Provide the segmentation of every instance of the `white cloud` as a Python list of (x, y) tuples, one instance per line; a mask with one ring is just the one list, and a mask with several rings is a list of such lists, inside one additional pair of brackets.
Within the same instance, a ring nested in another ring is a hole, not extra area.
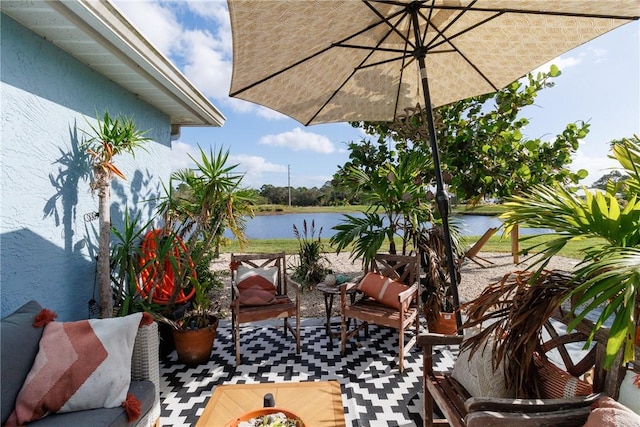
[[(159, 51), (172, 60), (204, 95), (214, 100), (215, 104), (228, 107), (234, 111), (242, 113), (254, 113), (270, 120), (280, 120), (286, 116), (249, 102), (229, 98), (228, 94), (230, 86), (232, 70), (232, 40), (229, 15), (225, 1), (158, 2), (147, 1), (115, 0), (116, 5), (122, 12), (136, 27)], [(189, 29), (175, 18), (184, 7), (199, 18), (209, 23), (205, 30)]]
[(220, 42), (210, 32), (196, 31), (188, 31), (183, 33), (185, 62), (184, 72), (188, 79), (207, 96), (220, 100), (225, 100), (228, 96), (229, 85), (231, 79), (232, 65), (230, 60), (225, 57), (219, 48)]
[(286, 119), (288, 117), (287, 116), (281, 113), (266, 107), (261, 106), (257, 106), (257, 114), (261, 117), (266, 119), (270, 121)]
[(170, 157), (171, 162), (171, 166), (173, 171), (186, 168), (190, 168), (195, 167), (195, 163), (191, 159), (189, 155), (196, 158), (199, 154), (199, 150), (198, 147), (179, 141), (172, 141), (172, 149)]
[(562, 71), (566, 70), (566, 69), (577, 65), (581, 63), (582, 59), (578, 57), (574, 56), (560, 56), (546, 63), (532, 71), (532, 74), (535, 75), (540, 72), (548, 72), (551, 66), (551, 65), (555, 65)]
[(116, 6), (136, 27), (159, 51), (168, 56), (179, 52), (181, 39), (182, 28), (179, 22), (175, 19), (175, 15), (172, 10), (156, 2), (142, 1), (135, 1), (115, 0)]
[(229, 13), (225, 1), (212, 2), (210, 1), (191, 1), (187, 3), (188, 7), (193, 13), (210, 21), (216, 29), (216, 37), (220, 42), (219, 47), (226, 57), (231, 57), (232, 53), (232, 37), (230, 19)]
[(312, 151), (324, 154), (334, 153), (336, 149), (333, 143), (326, 136), (304, 131), (300, 128), (296, 128), (290, 131), (275, 135), (266, 135), (259, 140), (259, 144), (288, 148), (294, 151)]
[(272, 174), (283, 174), (282, 182), (286, 182), (287, 166), (272, 163), (260, 156), (240, 155), (230, 155), (228, 161), (229, 164), (238, 164), (236, 170), (244, 175), (242, 182), (242, 186), (245, 187), (260, 188), (264, 183), (274, 181), (271, 179), (265, 179), (266, 176)]
[(610, 158), (606, 155), (600, 155), (586, 154), (580, 150), (575, 153), (573, 161), (570, 165), (570, 169), (575, 172), (581, 169), (587, 170), (589, 174), (587, 178), (582, 183), (585, 185), (589, 185), (604, 175), (608, 173), (613, 169), (620, 169), (620, 164), (615, 160)]
[[(281, 182), (286, 182), (287, 166), (273, 163), (260, 156), (242, 155), (234, 155), (230, 154), (226, 165), (237, 165), (235, 171), (243, 175), (242, 186), (245, 187), (260, 188), (265, 182), (270, 182), (274, 181), (272, 178), (274, 174), (282, 175)], [(173, 171), (186, 168), (194, 168), (195, 164), (189, 156), (198, 159), (200, 155), (199, 148), (189, 144), (179, 141), (172, 142), (171, 163)]]

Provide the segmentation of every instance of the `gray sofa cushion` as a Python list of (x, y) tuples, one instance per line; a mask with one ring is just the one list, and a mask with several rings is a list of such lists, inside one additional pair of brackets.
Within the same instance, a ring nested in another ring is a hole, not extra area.
[[(76, 426), (80, 427), (89, 426), (127, 427), (131, 425), (127, 420), (126, 414), (122, 408), (101, 408), (74, 412), (48, 415), (41, 419), (27, 424), (29, 427), (56, 427), (67, 426), (71, 427)], [(153, 407), (155, 395), (155, 387), (152, 381), (132, 381), (129, 391), (135, 395), (141, 402), (141, 418)]]
[(16, 398), (31, 368), (39, 349), (39, 344), (44, 328), (33, 328), (34, 317), (43, 309), (36, 301), (30, 301), (13, 313), (0, 320), (0, 372), (2, 388), (0, 403), (1, 417), (3, 426), (15, 406)]

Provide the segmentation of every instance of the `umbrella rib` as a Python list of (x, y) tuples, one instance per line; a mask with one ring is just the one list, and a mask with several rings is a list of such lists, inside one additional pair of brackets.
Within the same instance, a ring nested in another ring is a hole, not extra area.
[[(313, 121), (328, 104), (340, 91), (361, 67), (371, 56), (375, 52), (375, 48), (369, 52), (361, 62), (339, 86), (327, 99), (320, 107), (310, 118), (305, 124), (306, 127)], [(381, 39), (378, 43), (382, 43)]]
[[(358, 71), (369, 66), (363, 66), (374, 53), (382, 50), (397, 53), (405, 53), (405, 54), (399, 58), (394, 58), (385, 61), (381, 61), (378, 65), (400, 59), (402, 59), (406, 56), (406, 51), (395, 50), (383, 48), (379, 47), (392, 31), (398, 32), (395, 28), (388, 20), (403, 13), (402, 11), (394, 14), (388, 18), (377, 14), (382, 20), (369, 25), (367, 29), (373, 28), (383, 23), (383, 22), (390, 26), (387, 33), (377, 41), (377, 43), (375, 47), (352, 45), (344, 43), (346, 41), (360, 34), (366, 30), (361, 31), (360, 31), (336, 43), (332, 44), (332, 46), (356, 49), (371, 50), (360, 63), (340, 85), (327, 99), (305, 124), (306, 127), (313, 121), (328, 104), (340, 91), (344, 86), (353, 76)], [(408, 43), (409, 39), (405, 37), (401, 37)], [(399, 22), (404, 18), (400, 17)], [(363, 0), (367, 5), (368, 5), (367, 1)]]
[[(573, 12), (543, 11), (539, 10), (514, 9), (508, 8), (486, 8), (480, 7), (476, 8), (468, 6), (463, 9), (474, 12), (492, 12), (520, 14), (542, 15), (551, 16), (559, 16), (583, 18), (614, 19), (627, 20), (629, 21), (638, 20), (640, 17), (639, 15), (632, 16), (600, 14)], [(433, 8), (447, 10), (461, 10), (462, 8), (458, 6), (442, 5), (435, 6), (434, 4)]]
[[(423, 18), (428, 25), (425, 25), (425, 30), (424, 35), (422, 41), (422, 45), (430, 48), (436, 41), (439, 36), (443, 38), (444, 40), (434, 45), (437, 46), (446, 42), (452, 38), (456, 37), (462, 33), (459, 33), (451, 37), (447, 37), (443, 34), (456, 23), (478, 0), (475, 0), (463, 9), (459, 9), (460, 13), (446, 25), (443, 29), (439, 29), (431, 24), (431, 17), (434, 11), (434, 7), (429, 7), (429, 17), (425, 16), (421, 8), (417, 11), (419, 15)], [(438, 36), (432, 38), (432, 40), (428, 43), (426, 43), (426, 39), (429, 27), (432, 27), (438, 34)], [(474, 24), (471, 28), (476, 28), (478, 24)], [(483, 23), (487, 22), (487, 19), (480, 22)], [(494, 18), (492, 16), (489, 20)], [(469, 29), (463, 31), (465, 32), (469, 30)]]
[[(390, 59), (373, 64), (369, 64), (359, 67), (362, 69), (395, 61), (401, 60), (402, 64), (400, 68), (399, 84), (397, 86), (394, 113), (394, 121), (397, 116), (397, 107), (399, 103), (404, 72), (407, 66), (415, 60), (416, 43), (412, 43), (410, 35), (411, 29), (411, 25), (407, 26), (407, 34), (402, 34), (398, 29), (398, 24), (408, 17), (409, 13), (406, 4), (393, 1), (379, 1), (379, 3), (392, 4), (390, 5), (401, 6), (404, 12), (396, 24), (392, 24), (390, 21), (380, 14), (380, 12), (367, 1), (363, 2), (391, 28), (405, 43), (404, 50), (402, 51), (404, 54), (397, 58)], [(411, 58), (409, 61), (405, 62), (407, 58)]]
[[(405, 7), (401, 10), (388, 17), (383, 15), (368, 0), (363, 0), (363, 3), (375, 14), (379, 17), (382, 22), (386, 23), (390, 30), (394, 32), (410, 46), (415, 49), (416, 45), (412, 43), (410, 37), (403, 34), (398, 30), (397, 25), (405, 19), (409, 15)], [(396, 24), (391, 23), (390, 19), (398, 16), (401, 15), (400, 18)], [(398, 5), (403, 5), (396, 2), (379, 2), (384, 3)]]
[(355, 45), (343, 43), (335, 43), (334, 46), (339, 47), (356, 49), (367, 50), (382, 52), (388, 52), (405, 54), (407, 52), (406, 49), (398, 49), (386, 48), (378, 46), (374, 47), (361, 45)]
[[(426, 54), (449, 52), (449, 50), (441, 51), (433, 51), (436, 47), (447, 44), (451, 47), (453, 51), (457, 52), (464, 61), (475, 70), (478, 75), (484, 80), (496, 91), (500, 89), (470, 60), (469, 60), (465, 54), (457, 48), (453, 41), (456, 38), (480, 26), (497, 18), (503, 14), (502, 12), (498, 12), (491, 16), (486, 18), (459, 32), (448, 37), (443, 33), (449, 28), (467, 11), (471, 9), (469, 8), (476, 2), (473, 2), (455, 18), (446, 27), (441, 30), (434, 26), (432, 26), (438, 35), (432, 39), (431, 43), (435, 42), (438, 36), (444, 40), (427, 47)], [(421, 11), (417, 11), (423, 19), (427, 19)], [(425, 31), (425, 38), (426, 36), (426, 29)], [(432, 11), (433, 7), (429, 10)]]
[[(399, 102), (401, 95), (401, 90), (406, 68), (408, 66), (416, 60), (415, 56), (411, 55), (412, 59), (405, 62), (409, 55), (405, 55), (402, 59), (402, 65), (400, 69), (400, 74), (399, 83), (397, 86), (395, 104), (393, 115), (394, 122), (397, 118)], [(408, 34), (405, 38), (406, 42), (405, 43), (405, 49), (406, 51), (409, 45), (410, 36)], [(407, 26), (407, 33), (411, 32), (410, 26)]]

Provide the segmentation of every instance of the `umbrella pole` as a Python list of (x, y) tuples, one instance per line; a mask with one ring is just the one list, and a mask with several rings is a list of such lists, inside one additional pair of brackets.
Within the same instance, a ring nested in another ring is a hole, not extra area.
[(426, 104), (427, 119), (429, 130), (429, 139), (433, 158), (436, 181), (436, 202), (443, 224), (446, 254), (447, 254), (451, 294), (452, 294), (457, 326), (460, 327), (462, 323), (461, 314), (459, 310), (459, 301), (457, 277), (457, 271), (454, 259), (453, 247), (449, 225), (449, 199), (444, 190), (442, 174), (433, 115), (433, 111), (428, 93), (428, 84), (424, 67), (424, 62), (423, 58), (420, 65), (421, 70), (424, 95)]
[[(412, 16), (414, 24), (416, 47), (416, 51), (415, 55), (419, 66), (424, 97), (429, 133), (430, 148), (432, 152), (436, 182), (436, 201), (438, 209), (442, 219), (444, 234), (446, 254), (448, 259), (448, 265), (450, 281), (450, 288), (453, 300), (457, 327), (459, 328), (462, 323), (461, 314), (459, 308), (459, 299), (457, 277), (457, 271), (454, 259), (453, 248), (449, 226), (449, 199), (444, 189), (441, 166), (432, 106), (431, 102), (425, 61), (426, 51), (422, 44), (422, 40), (419, 33), (418, 17), (416, 11), (412, 11)], [(462, 334), (461, 329), (457, 333)]]

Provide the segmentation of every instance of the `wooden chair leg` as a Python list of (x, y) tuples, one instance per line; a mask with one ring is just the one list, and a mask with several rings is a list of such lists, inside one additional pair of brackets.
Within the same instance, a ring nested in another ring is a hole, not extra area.
[(398, 365), (399, 367), (399, 372), (401, 373), (403, 372), (404, 358), (404, 328), (400, 328), (398, 340), (399, 340), (399, 349), (398, 353), (399, 361)]
[(428, 345), (423, 347), (423, 405), (424, 409), (423, 418), (423, 423), (424, 427), (430, 427), (434, 425), (433, 413), (434, 411), (434, 401), (428, 389), (427, 384), (429, 380), (427, 374), (431, 374), (433, 369), (432, 346)]
[(238, 319), (236, 319), (234, 330), (234, 337), (236, 353), (236, 366), (240, 365), (241, 359), (240, 353), (240, 349), (239, 324)]
[(341, 316), (341, 355), (344, 356), (346, 347), (346, 337), (347, 333), (346, 328), (347, 327), (345, 315), (343, 313)]

